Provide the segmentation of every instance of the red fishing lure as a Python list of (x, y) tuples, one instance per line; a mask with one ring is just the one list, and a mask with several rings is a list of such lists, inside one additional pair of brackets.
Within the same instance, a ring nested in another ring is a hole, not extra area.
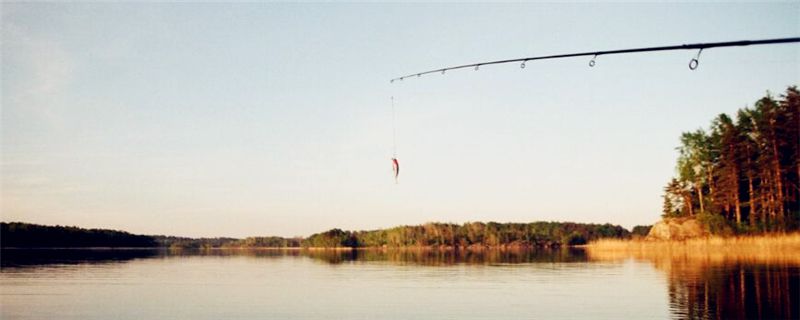
[(399, 172), (400, 168), (399, 167), (399, 163), (397, 158), (392, 158), (392, 167), (396, 184), (398, 180)]

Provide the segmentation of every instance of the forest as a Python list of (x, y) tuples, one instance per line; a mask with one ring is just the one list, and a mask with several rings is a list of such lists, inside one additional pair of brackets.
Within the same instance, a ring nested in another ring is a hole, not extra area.
[(796, 86), (791, 86), (777, 98), (768, 93), (751, 107), (740, 108), (734, 117), (722, 113), (713, 119), (709, 128), (686, 132), (681, 135), (675, 177), (668, 182), (664, 189), (663, 217), (695, 217), (706, 225), (713, 234), (748, 234), (797, 230), (800, 226), (800, 95)]
[(503, 223), (491, 222), (470, 222), (465, 224), (437, 223), (427, 223), (422, 225), (398, 227), (368, 231), (346, 231), (335, 229), (311, 235), (302, 241), (302, 247), (463, 247), (478, 246), (491, 247), (512, 246), (525, 247), (529, 246), (546, 247), (565, 245), (580, 245), (599, 238), (631, 238), (631, 232), (621, 226), (608, 224), (588, 224), (565, 222)]
[(158, 244), (153, 236), (136, 235), (122, 231), (102, 229), (88, 229), (66, 226), (48, 226), (16, 222), (8, 223), (2, 222), (0, 226), (0, 247), (30, 248), (77, 247), (154, 247)]
[[(520, 223), (472, 222), (461, 225), (446, 223), (429, 223), (422, 225), (398, 227), (368, 231), (346, 231), (335, 229), (305, 237), (288, 238), (273, 236), (268, 237), (228, 238), (196, 238), (154, 235), (135, 235), (123, 231), (59, 226), (47, 226), (17, 222), (8, 223), (2, 222), (0, 226), (0, 247), (6, 248), (133, 247), (184, 249), (235, 248), (290, 248), (391, 247), (456, 247), (479, 246), (495, 247), (510, 246), (539, 246), (546, 247), (584, 244), (588, 241), (601, 238), (630, 238), (632, 233), (620, 226), (608, 224), (592, 224), (549, 222)], [(650, 226), (636, 226), (633, 234), (645, 235)]]

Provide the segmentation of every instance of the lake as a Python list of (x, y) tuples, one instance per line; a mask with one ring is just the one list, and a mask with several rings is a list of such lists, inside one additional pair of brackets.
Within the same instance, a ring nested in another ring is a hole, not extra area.
[(800, 266), (795, 260), (761, 261), (718, 260), (671, 257), (596, 256), (581, 249), (542, 250), (491, 250), (472, 252), (421, 250), (304, 251), (252, 250), (170, 251), (169, 250), (2, 250), (0, 279), (0, 318), (5, 319), (336, 319), (531, 319), (640, 318), (655, 319), (682, 318), (767, 319), (800, 317)]

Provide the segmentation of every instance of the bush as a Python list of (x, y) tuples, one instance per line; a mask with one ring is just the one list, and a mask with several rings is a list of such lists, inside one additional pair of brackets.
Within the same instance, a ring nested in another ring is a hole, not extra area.
[(722, 215), (716, 214), (703, 213), (696, 216), (697, 219), (711, 234), (716, 235), (728, 236), (734, 234), (734, 229), (729, 223)]
[(566, 237), (563, 241), (564, 244), (571, 245), (583, 245), (587, 243), (587, 240), (580, 233), (576, 232), (572, 232), (571, 234)]
[(652, 226), (650, 225), (637, 225), (636, 227), (635, 225), (631, 231), (632, 236), (635, 236), (644, 237), (648, 235), (650, 230)]

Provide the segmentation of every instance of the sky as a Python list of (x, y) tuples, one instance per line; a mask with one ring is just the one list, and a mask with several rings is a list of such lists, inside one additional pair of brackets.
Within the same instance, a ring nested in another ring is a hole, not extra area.
[[(660, 218), (663, 186), (673, 175), (680, 133), (708, 126), (712, 117), (751, 105), (769, 91), (777, 95), (800, 80), (800, 44), (708, 49), (702, 52), (697, 70), (687, 68), (694, 50), (598, 57), (595, 67), (588, 67), (589, 57), (529, 62), (523, 70), (517, 64), (486, 66), (477, 71), (462, 70), (388, 83), (390, 78), (452, 65), (539, 55), (704, 42), (800, 36), (800, 2), (740, 3), (545, 4), (279, 3), (3, 3), (0, 130), (0, 220), (119, 229), (135, 233), (189, 236), (305, 236), (333, 228), (360, 230), (430, 222), (496, 221), (501, 222), (563, 221), (633, 225), (654, 223)], [(392, 96), (395, 100), (399, 184), (392, 177)]]

